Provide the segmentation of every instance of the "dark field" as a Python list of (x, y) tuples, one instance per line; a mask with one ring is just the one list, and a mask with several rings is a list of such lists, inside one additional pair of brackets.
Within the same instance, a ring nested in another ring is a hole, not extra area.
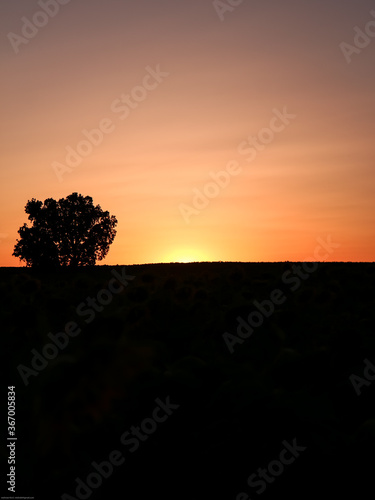
[[(292, 263), (199, 263), (84, 268), (45, 273), (23, 268), (0, 268), (1, 328), (6, 347), (2, 351), (2, 365), (8, 366), (2, 382), (2, 436), (5, 444), (7, 386), (16, 386), (16, 495), (54, 500), (59, 498), (200, 500), (205, 499), (247, 500), (257, 498), (340, 498), (344, 492), (356, 499), (373, 497), (372, 479), (375, 459), (375, 263), (321, 263), (298, 277)], [(240, 329), (243, 336), (230, 350), (223, 337), (225, 332), (236, 336), (239, 316), (246, 322), (251, 311), (259, 311), (251, 317), (262, 325)], [(6, 485), (8, 449), (3, 445), (1, 495), (12, 496)], [(112, 272), (115, 268), (118, 274), (136, 276), (122, 289)], [(45, 350), (46, 362), (40, 357), (32, 362), (35, 351), (41, 355), (47, 343), (56, 346)], [(285, 454), (285, 441), (300, 451)], [(95, 298), (95, 305), (88, 305), (87, 297)], [(264, 303), (262, 313), (253, 302)], [(259, 469), (266, 469), (262, 480)], [(270, 297), (278, 298), (272, 305)]]

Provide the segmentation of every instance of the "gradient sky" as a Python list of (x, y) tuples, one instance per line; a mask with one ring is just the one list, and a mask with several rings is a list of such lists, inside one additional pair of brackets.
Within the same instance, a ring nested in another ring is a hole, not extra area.
[[(91, 196), (94, 202), (118, 218), (117, 234), (106, 259), (98, 263), (110, 265), (194, 260), (215, 261), (304, 261), (313, 255), (319, 237), (339, 244), (326, 261), (375, 261), (375, 150), (374, 129), (375, 107), (375, 19), (370, 12), (375, 6), (373, 1), (246, 0), (219, 15), (219, 4), (209, 0), (70, 0), (31, 37), (16, 45), (14, 36), (22, 36), (23, 18), (32, 19), (41, 8), (37, 1), (17, 0), (0, 4), (0, 54), (2, 70), (0, 257), (0, 266), (25, 265), (11, 255), (18, 236), (17, 230), (28, 220), (23, 207), (29, 199), (61, 198), (75, 192)], [(66, 166), (67, 145), (74, 149), (85, 137), (82, 131), (97, 128), (105, 119), (112, 129), (81, 163), (59, 177), (51, 166), (57, 162)], [(230, 184), (217, 190), (202, 211), (193, 207), (194, 190), (203, 191), (212, 180), (209, 173), (223, 171), (228, 165), (237, 165), (237, 175), (229, 175)], [(341, 42), (354, 45), (355, 27), (364, 28), (372, 19), (374, 35), (345, 57)], [(262, 130), (270, 125), (276, 109), (296, 116), (271, 136)], [(147, 78), (148, 91), (139, 88), (150, 68), (156, 70), (158, 65), (164, 76), (158, 81)], [(238, 151), (250, 137), (256, 138), (259, 149), (255, 155)], [(128, 95), (140, 97), (138, 102), (132, 97), (132, 110), (118, 100)], [(196, 210), (186, 220), (181, 211), (182, 203)], [(43, 16), (36, 15), (36, 22), (43, 24)]]

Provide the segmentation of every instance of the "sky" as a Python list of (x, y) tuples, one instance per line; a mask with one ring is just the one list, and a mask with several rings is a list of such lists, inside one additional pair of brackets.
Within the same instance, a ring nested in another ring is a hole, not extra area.
[[(178, 261), (239, 261), (243, 262), (320, 260), (333, 261), (375, 261), (375, 152), (374, 129), (375, 107), (375, 3), (371, 1), (235, 0), (89, 0), (18, 0), (0, 3), (0, 43), (2, 114), (0, 136), (0, 266), (24, 266), (12, 253), (21, 226), (28, 221), (24, 209), (28, 200), (61, 199), (77, 191), (118, 218), (117, 234), (106, 258), (97, 264), (118, 265)], [(330, 252), (315, 252), (321, 240), (335, 242)]]

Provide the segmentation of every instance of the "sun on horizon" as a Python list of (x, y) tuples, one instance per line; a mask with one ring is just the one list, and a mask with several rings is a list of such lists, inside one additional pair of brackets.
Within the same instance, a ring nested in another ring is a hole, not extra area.
[(174, 263), (172, 262), (181, 263), (204, 262), (212, 261), (203, 250), (193, 249), (187, 248), (189, 249), (178, 249), (168, 252), (162, 262), (169, 263)]

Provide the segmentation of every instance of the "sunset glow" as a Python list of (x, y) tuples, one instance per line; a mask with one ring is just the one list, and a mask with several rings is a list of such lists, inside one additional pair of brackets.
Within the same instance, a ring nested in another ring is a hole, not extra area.
[(63, 198), (74, 192), (89, 196), (118, 219), (117, 235), (106, 259), (97, 264), (134, 264), (176, 261), (267, 261), (304, 260), (314, 253), (317, 239), (329, 236), (340, 245), (326, 260), (333, 261), (374, 261), (375, 250), (374, 83), (375, 30), (371, 27), (375, 20), (374, 4), (370, 1), (344, 2), (246, 1), (220, 12), (212, 1), (121, 2), (97, 0), (59, 4), (58, 13), (38, 28), (26, 27), (24, 18), (42, 23), (38, 1), (2, 2), (0, 10), (2, 81), (0, 266), (24, 265), (12, 255), (19, 227), (28, 221), (23, 209), (29, 199)]
[(209, 257), (203, 253), (200, 253), (199, 250), (191, 249), (176, 249), (176, 250), (166, 254), (165, 258), (162, 260), (165, 262), (178, 262), (182, 263), (197, 262), (207, 262), (209, 259)]

